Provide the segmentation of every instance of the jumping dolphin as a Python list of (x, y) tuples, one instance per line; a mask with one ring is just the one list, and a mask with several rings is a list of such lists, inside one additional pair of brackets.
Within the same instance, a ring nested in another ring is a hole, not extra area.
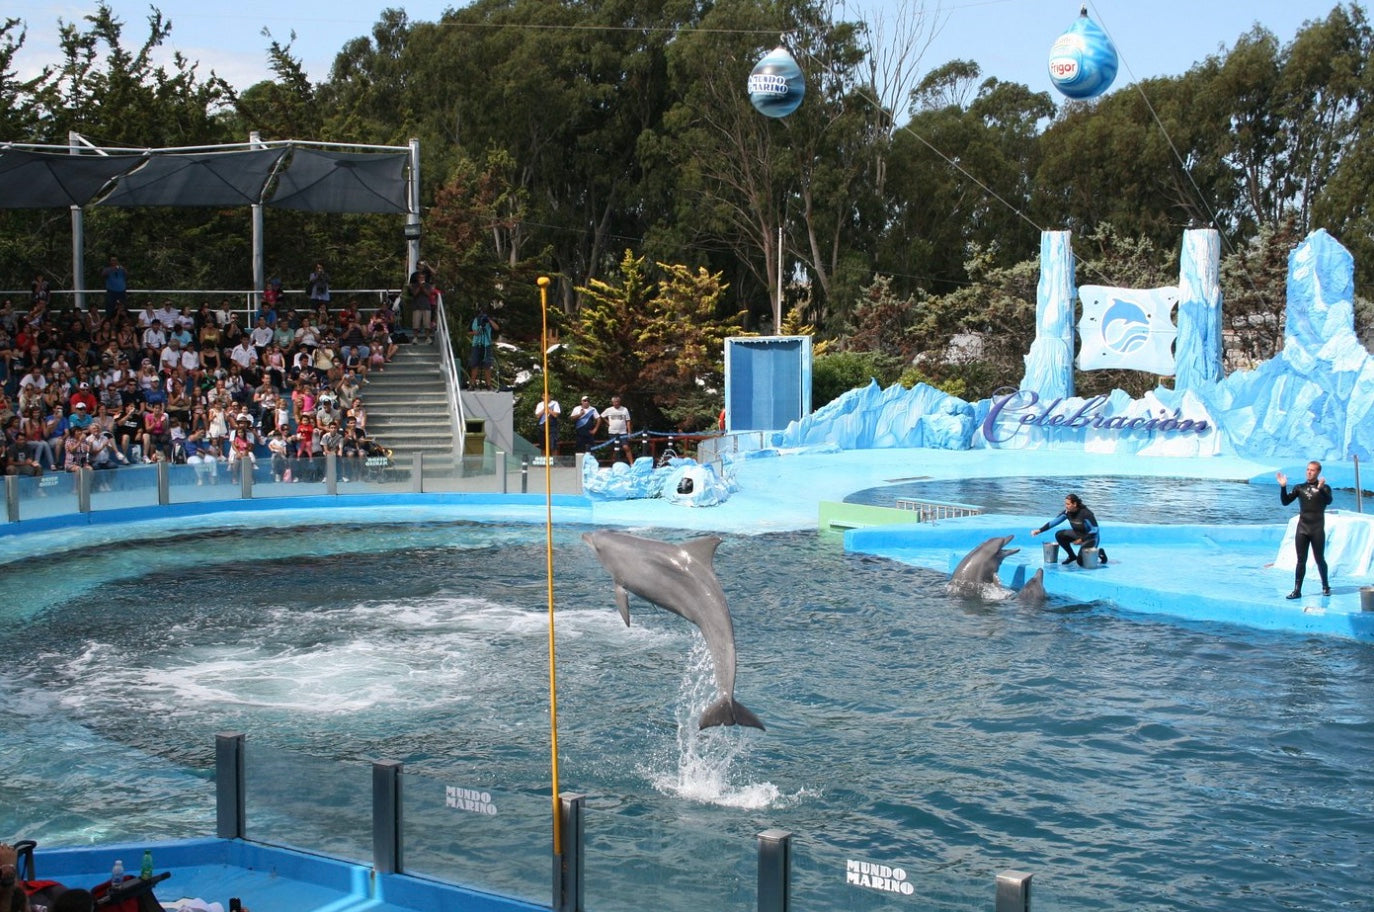
[(1043, 583), (1044, 574), (1043, 569), (1037, 569), (1035, 573), (1022, 587), (1017, 594), (1017, 598), (1020, 603), (1027, 606), (1035, 607), (1043, 605), (1047, 599), (1047, 595)]
[(699, 729), (719, 725), (743, 725), (764, 729), (763, 723), (748, 709), (734, 700), (736, 655), (732, 621), (725, 597), (713, 568), (713, 558), (721, 539), (712, 535), (680, 544), (669, 543), (613, 531), (596, 531), (582, 536), (614, 579), (616, 605), (627, 626), (630, 622), (628, 596), (630, 592), (697, 625), (711, 653), (719, 698), (700, 714)]
[(1017, 548), (1007, 549), (1003, 547), (1015, 537), (1009, 536), (991, 538), (979, 545), (965, 556), (957, 566), (950, 580), (949, 590), (974, 595), (982, 594), (989, 586), (1000, 586), (997, 575), (1001, 564), (1006, 557), (1019, 552)]

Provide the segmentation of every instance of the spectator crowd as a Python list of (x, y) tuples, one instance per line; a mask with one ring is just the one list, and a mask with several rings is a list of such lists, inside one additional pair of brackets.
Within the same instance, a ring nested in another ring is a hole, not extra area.
[(0, 306), (0, 474), (34, 475), (90, 468), (102, 470), (161, 461), (196, 466), (198, 481), (215, 478), (219, 469), (267, 461), (277, 482), (323, 478), (323, 455), (340, 456), (344, 480), (386, 450), (367, 435), (367, 413), (363, 394), (371, 373), (384, 370), (395, 354), (392, 308), (383, 306), (364, 316), (354, 301), (332, 311), (327, 301), (311, 300), (309, 309), (280, 311), (280, 296), (269, 294), (247, 320), (226, 304), (176, 307), (169, 301), (130, 310), (121, 299), (110, 301), (103, 314), (96, 309), (52, 312), (48, 295), (36, 293), (25, 307), (6, 299)]

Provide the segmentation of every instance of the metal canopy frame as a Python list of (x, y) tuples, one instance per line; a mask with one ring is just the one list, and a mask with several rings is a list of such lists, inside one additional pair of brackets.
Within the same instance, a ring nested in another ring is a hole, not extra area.
[[(0, 198), (0, 208), (43, 208), (66, 205), (72, 210), (72, 264), (76, 307), (85, 308), (84, 207), (94, 205), (144, 206), (159, 205), (215, 206), (245, 205), (251, 208), (254, 294), (265, 288), (264, 207), (275, 205), (269, 194), (275, 190), (281, 207), (298, 210), (404, 214), (408, 276), (417, 268), (420, 254), (419, 141), (412, 138), (406, 146), (291, 140), (264, 141), (254, 132), (247, 143), (140, 149), (99, 147), (73, 131), (66, 146), (0, 143), (0, 175), (7, 173), (27, 190)], [(305, 176), (292, 182), (287, 160), (300, 150)], [(324, 206), (313, 192), (333, 182), (335, 203)], [(57, 167), (54, 153), (83, 158), (80, 167)], [(404, 153), (399, 182), (394, 171), (398, 165), (382, 159)], [(252, 166), (237, 165), (238, 174), (229, 174), (231, 156)], [(398, 182), (403, 188), (399, 200), (395, 191)]]

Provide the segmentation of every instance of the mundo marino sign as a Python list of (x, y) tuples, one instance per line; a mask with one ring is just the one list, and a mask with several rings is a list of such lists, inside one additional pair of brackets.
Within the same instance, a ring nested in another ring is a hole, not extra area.
[(1166, 435), (1201, 435), (1212, 427), (1207, 420), (1183, 418), (1180, 409), (1169, 410), (1161, 409), (1153, 416), (1144, 405), (1145, 414), (1108, 414), (1109, 396), (1098, 395), (1080, 402), (1059, 397), (1042, 405), (1040, 394), (1033, 391), (1020, 390), (993, 399), (989, 410), (982, 423), (982, 434), (992, 444), (1008, 443), (1024, 428), (1046, 430), (1059, 429), (1122, 433), (1141, 432)]

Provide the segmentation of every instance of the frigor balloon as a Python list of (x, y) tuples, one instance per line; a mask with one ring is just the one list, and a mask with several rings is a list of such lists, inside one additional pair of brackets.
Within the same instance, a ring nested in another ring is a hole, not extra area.
[(1103, 93), (1110, 87), (1118, 71), (1118, 55), (1110, 39), (1102, 29), (1088, 17), (1084, 6), (1078, 19), (1054, 43), (1050, 52), (1048, 66), (1051, 80), (1057, 89), (1067, 97), (1078, 100), (1090, 99)]
[(766, 116), (780, 118), (792, 113), (801, 105), (805, 92), (805, 84), (802, 71), (787, 49), (780, 45), (763, 57), (751, 72), (747, 83), (750, 100), (755, 109)]

